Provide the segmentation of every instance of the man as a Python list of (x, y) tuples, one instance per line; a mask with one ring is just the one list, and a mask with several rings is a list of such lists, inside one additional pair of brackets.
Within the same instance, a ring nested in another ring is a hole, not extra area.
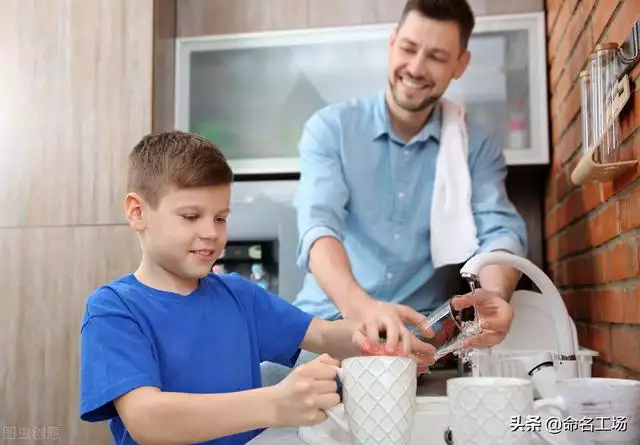
[[(375, 338), (384, 330), (389, 351), (399, 343), (407, 344), (411, 335), (404, 324), (416, 324), (445, 300), (446, 268), (434, 268), (430, 246), (430, 219), (436, 160), (441, 141), (442, 105), (440, 100), (452, 80), (461, 78), (472, 56), (466, 47), (476, 20), (466, 0), (408, 0), (399, 23), (389, 41), (388, 88), (377, 96), (328, 106), (314, 114), (306, 124), (300, 143), (301, 176), (298, 194), (295, 201), (300, 236), (299, 265), (308, 271), (303, 287), (294, 304), (311, 314), (328, 319), (342, 317), (366, 322), (368, 336)], [(471, 205), (477, 232), (478, 252), (502, 250), (525, 256), (527, 246), (525, 224), (507, 197), (505, 189), (506, 165), (500, 148), (486, 130), (467, 119), (468, 165), (472, 191)], [(482, 288), (475, 298), (485, 331), (469, 342), (467, 346), (484, 347), (499, 343), (510, 329), (513, 313), (508, 302), (521, 275), (516, 270), (499, 266), (488, 266), (481, 271), (480, 284)], [(273, 367), (263, 366), (264, 384), (271, 384), (280, 379)], [(461, 306), (471, 304), (467, 295), (459, 300)]]

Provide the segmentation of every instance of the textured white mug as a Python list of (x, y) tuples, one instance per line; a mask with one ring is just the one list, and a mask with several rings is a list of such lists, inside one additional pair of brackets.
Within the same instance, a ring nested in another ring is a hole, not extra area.
[(570, 443), (578, 445), (640, 445), (640, 381), (609, 378), (570, 378), (559, 381), (556, 386), (558, 396), (554, 398), (543, 399), (537, 402), (539, 406), (543, 406), (555, 408), (561, 413), (565, 423), (564, 428)]
[(416, 404), (417, 378), (417, 362), (411, 358), (391, 356), (366, 356), (344, 359), (337, 373), (342, 385), (344, 411), (333, 409), (327, 410), (327, 415), (352, 437), (354, 445), (410, 445)]
[(462, 377), (447, 380), (447, 396), (449, 400), (449, 426), (451, 438), (446, 441), (455, 445), (528, 445), (532, 443), (532, 434), (538, 435), (542, 440), (553, 445), (561, 444), (556, 437), (552, 437), (541, 428), (513, 428), (512, 418), (524, 422), (541, 408), (534, 400), (533, 382), (525, 379), (500, 377)]

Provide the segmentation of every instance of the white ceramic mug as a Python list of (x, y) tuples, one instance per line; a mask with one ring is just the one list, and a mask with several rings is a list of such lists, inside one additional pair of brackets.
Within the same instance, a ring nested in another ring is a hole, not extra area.
[(556, 385), (557, 397), (544, 399), (537, 402), (539, 407), (552, 407), (558, 410), (559, 418), (563, 419), (563, 426), (570, 444), (584, 445), (640, 445), (640, 381), (608, 378), (570, 378), (558, 381)]
[(366, 356), (345, 359), (338, 371), (338, 376), (341, 382), (344, 410), (334, 408), (327, 411), (328, 416), (346, 432), (351, 435), (354, 445), (410, 445), (416, 404), (417, 378), (417, 362), (409, 357), (381, 356)]
[(450, 437), (446, 438), (447, 442), (456, 445), (530, 445), (534, 434), (544, 441), (553, 445), (560, 445), (558, 439), (546, 433), (542, 424), (538, 427), (529, 423), (525, 428), (518, 425), (528, 421), (540, 408), (534, 401), (534, 393), (533, 382), (525, 379), (501, 377), (461, 377), (447, 380), (447, 396), (449, 400), (449, 423)]

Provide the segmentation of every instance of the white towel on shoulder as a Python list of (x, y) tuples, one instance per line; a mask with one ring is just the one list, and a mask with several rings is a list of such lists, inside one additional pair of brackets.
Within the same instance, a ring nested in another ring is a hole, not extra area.
[(432, 261), (435, 268), (450, 264), (458, 264), (464, 262), (474, 255), (478, 248), (477, 232), (471, 205), (472, 188), (468, 162), (468, 143), (466, 127), (466, 111), (463, 106), (442, 98), (441, 103), (443, 108), (442, 123), (439, 151), (437, 156), (433, 198), (431, 209), (431, 233), (430, 240)]

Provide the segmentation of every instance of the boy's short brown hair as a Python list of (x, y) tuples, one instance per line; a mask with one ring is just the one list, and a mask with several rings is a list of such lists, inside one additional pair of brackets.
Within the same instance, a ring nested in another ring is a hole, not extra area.
[(233, 179), (233, 173), (222, 152), (215, 144), (198, 135), (180, 131), (167, 131), (147, 135), (134, 147), (129, 156), (128, 181), (128, 190), (139, 194), (153, 207), (157, 206), (164, 190), (169, 187), (184, 188), (229, 185)]

